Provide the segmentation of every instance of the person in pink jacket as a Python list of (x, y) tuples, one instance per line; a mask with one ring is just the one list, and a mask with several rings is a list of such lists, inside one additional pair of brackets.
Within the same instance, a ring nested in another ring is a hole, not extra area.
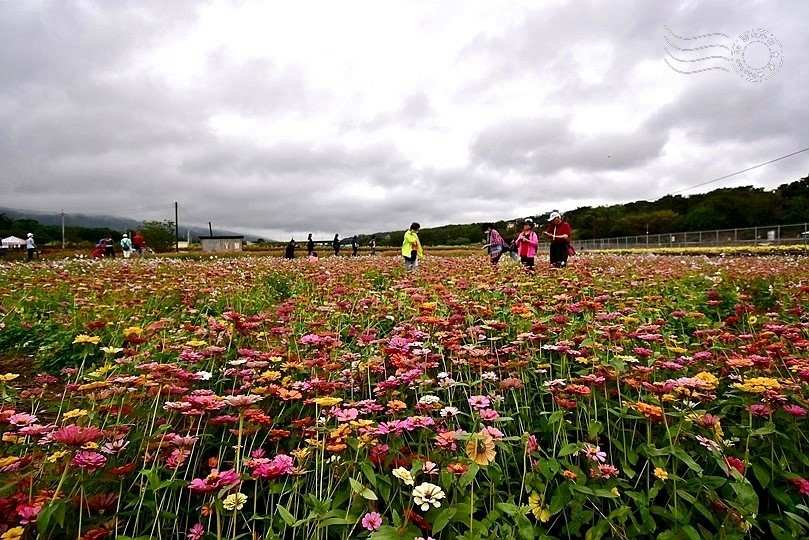
[(534, 271), (534, 262), (538, 244), (538, 238), (534, 230), (534, 224), (532, 219), (529, 218), (524, 221), (523, 229), (515, 240), (520, 258), (521, 263), (525, 266), (528, 271)]

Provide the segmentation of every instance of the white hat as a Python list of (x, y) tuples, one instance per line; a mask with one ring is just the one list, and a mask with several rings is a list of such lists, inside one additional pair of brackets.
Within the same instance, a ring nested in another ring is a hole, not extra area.
[(561, 218), (561, 214), (559, 212), (555, 211), (552, 211), (548, 220), (549, 222), (552, 221), (557, 218)]
[(27, 233), (28, 238), (29, 237), (32, 237), (33, 235), (33, 233), (29, 233), (31, 232)]
[(123, 238), (127, 238), (128, 237), (127, 233), (124, 233), (123, 236)]

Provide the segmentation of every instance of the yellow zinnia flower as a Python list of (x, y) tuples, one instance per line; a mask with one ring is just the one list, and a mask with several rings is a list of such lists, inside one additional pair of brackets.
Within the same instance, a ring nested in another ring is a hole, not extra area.
[(496, 456), (495, 443), (491, 436), (485, 433), (480, 433), (473, 436), (468, 442), (466, 446), (467, 453), (472, 461), (481, 466), (487, 466), (493, 462)]
[(99, 343), (101, 340), (101, 338), (97, 336), (93, 336), (82, 334), (76, 337), (73, 342), (75, 344), (89, 343), (94, 345)]
[(668, 474), (666, 470), (660, 467), (656, 467), (654, 471), (654, 475), (659, 479), (663, 481), (667, 480), (668, 478)]
[(536, 492), (532, 492), (529, 498), (529, 507), (532, 513), (537, 520), (544, 523), (550, 520), (551, 515), (549, 509), (544, 503), (544, 496)]

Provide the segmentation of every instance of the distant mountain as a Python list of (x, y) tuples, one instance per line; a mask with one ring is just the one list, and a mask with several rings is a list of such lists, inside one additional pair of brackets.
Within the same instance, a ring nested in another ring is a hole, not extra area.
[[(64, 213), (65, 225), (90, 228), (105, 228), (117, 231), (137, 230), (143, 222), (134, 219), (105, 215), (90, 215), (71, 213)], [(62, 226), (62, 214), (33, 211), (0, 207), (0, 212), (8, 217), (16, 220), (23, 219), (29, 219), (34, 220), (44, 225), (55, 226)], [(189, 227), (181, 225), (179, 232), (180, 238), (186, 238), (189, 231), (193, 241), (201, 236), (209, 236), (209, 228), (194, 226)], [(214, 235), (240, 235), (240, 233), (227, 230), (214, 229)], [(258, 237), (254, 235), (244, 235), (246, 241), (255, 241)]]

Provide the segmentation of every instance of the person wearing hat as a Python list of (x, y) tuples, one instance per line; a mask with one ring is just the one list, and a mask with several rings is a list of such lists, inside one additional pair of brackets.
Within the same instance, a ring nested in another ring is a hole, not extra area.
[(558, 211), (552, 211), (548, 220), (549, 224), (543, 234), (550, 239), (550, 261), (551, 265), (557, 268), (565, 267), (567, 263), (570, 237), (572, 230), (570, 225), (561, 215)]
[(26, 245), (27, 249), (27, 260), (32, 262), (34, 254), (36, 250), (36, 247), (33, 233), (28, 232), (27, 235)]
[(133, 245), (132, 240), (129, 238), (127, 233), (124, 233), (122, 239), (120, 243), (122, 251), (123, 257), (127, 260), (130, 256)]
[(534, 223), (531, 218), (527, 218), (524, 222), (523, 229), (515, 240), (518, 249), (518, 253), (521, 262), (529, 272), (534, 270), (534, 264), (538, 243), (538, 238), (534, 230)]

